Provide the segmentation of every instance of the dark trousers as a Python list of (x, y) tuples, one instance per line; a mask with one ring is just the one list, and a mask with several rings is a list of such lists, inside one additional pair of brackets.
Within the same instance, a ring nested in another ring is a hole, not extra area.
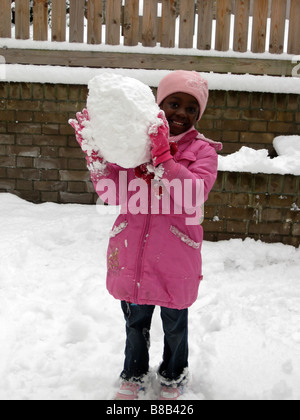
[[(123, 301), (121, 304), (126, 323), (126, 344), (124, 369), (120, 377), (126, 380), (142, 380), (143, 376), (147, 374), (149, 370), (150, 331), (152, 318), (155, 306), (145, 305), (133, 305)], [(161, 307), (161, 315), (164, 333), (164, 346), (163, 361), (159, 369), (159, 373), (162, 378), (162, 383), (167, 384), (176, 382), (180, 383), (185, 379), (184, 372), (188, 365), (188, 309), (180, 310), (172, 309)]]

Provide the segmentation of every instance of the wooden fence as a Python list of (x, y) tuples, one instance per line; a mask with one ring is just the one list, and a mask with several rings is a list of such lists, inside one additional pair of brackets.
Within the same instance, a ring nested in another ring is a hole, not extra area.
[[(118, 54), (100, 53), (95, 51), (53, 51), (53, 49), (45, 51), (13, 49), (0, 48), (0, 54), (4, 56), (7, 63), (42, 64), (101, 67), (105, 66), (115, 67), (173, 69), (182, 66), (184, 60), (186, 67), (194, 70), (279, 75), (291, 76), (293, 64), (283, 60), (264, 58), (258, 60), (223, 58), (201, 56), (201, 51), (206, 50), (227, 51), (231, 48), (236, 52), (246, 52), (249, 48), (254, 53), (263, 53), (267, 50), (272, 54), (283, 54), (285, 41), (288, 54), (300, 55), (300, 0), (142, 0), (106, 0), (33, 0), (33, 40), (78, 43), (135, 46), (140, 43), (145, 47), (159, 46), (171, 49), (175, 46), (181, 48), (192, 48), (200, 53), (183, 56), (172, 52), (155, 58), (150, 49), (146, 54)], [(15, 0), (15, 39), (30, 39), (30, 0)], [(11, 0), (0, 0), (1, 7), (0, 24), (0, 38), (12, 38), (11, 17)], [(270, 36), (267, 40), (268, 18), (270, 23)], [(69, 24), (67, 28), (67, 12), (69, 16)], [(289, 10), (289, 18), (287, 22), (287, 10)], [(233, 45), (229, 43), (233, 36)], [(253, 15), (250, 20), (250, 9)], [(104, 28), (105, 36), (101, 36)], [(211, 45), (215, 38), (215, 46)]]

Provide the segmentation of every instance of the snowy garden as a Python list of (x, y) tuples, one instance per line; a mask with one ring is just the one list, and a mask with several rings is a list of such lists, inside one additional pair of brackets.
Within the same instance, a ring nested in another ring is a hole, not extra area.
[[(96, 76), (108, 77), (113, 74), (133, 78), (155, 90), (163, 77), (171, 71), (181, 67), (199, 71), (207, 79), (212, 92), (237, 92), (272, 96), (274, 127), (270, 148), (275, 151), (273, 156), (255, 138), (255, 145), (242, 142), (242, 133), (231, 130), (230, 134), (238, 136), (238, 152), (219, 154), (219, 173), (261, 174), (282, 177), (282, 185), (292, 179), (291, 195), (287, 198), (278, 189), (278, 202), (288, 202), (283, 213), (291, 233), (293, 246), (269, 239), (265, 242), (246, 236), (236, 239), (233, 231), (230, 240), (205, 241), (202, 248), (204, 281), (200, 285), (198, 301), (190, 308), (189, 338), (191, 379), (184, 396), (184, 400), (300, 400), (300, 260), (299, 237), (300, 139), (299, 128), (300, 92), (299, 61), (300, 47), (298, 33), (300, 10), (298, 1), (181, 1), (175, 11), (173, 1), (70, 1), (67, 8), (58, 1), (10, 1), (4, 0), (0, 27), (0, 233), (0, 400), (112, 400), (118, 390), (124, 355), (125, 325), (119, 302), (113, 299), (106, 290), (106, 253), (111, 229), (120, 209), (116, 207), (86, 204), (75, 198), (82, 191), (88, 193), (86, 169), (82, 167), (80, 151), (61, 114), (73, 117), (86, 98), (66, 98), (64, 105), (51, 89), (56, 86), (70, 90), (69, 86), (85, 86)], [(158, 400), (159, 390), (156, 373), (162, 357), (163, 337), (159, 308), (156, 308), (151, 333), (151, 371), (149, 377), (151, 385), (145, 395), (145, 400)], [(293, 113), (293, 118), (273, 108), (281, 94)], [(272, 126), (270, 122), (261, 123), (253, 134), (258, 136)], [(208, 214), (210, 226), (220, 221), (220, 214)], [(217, 122), (206, 121), (205, 129), (216, 132)], [(263, 100), (256, 112), (266, 112)], [(53, 22), (63, 9), (63, 19)], [(118, 113), (125, 107), (120, 98)], [(132, 24), (139, 21), (139, 32)], [(192, 22), (192, 31), (186, 27)]]
[[(81, 400), (113, 399), (118, 387), (118, 377), (123, 364), (124, 324), (119, 302), (108, 295), (105, 285), (106, 269), (106, 251), (109, 233), (116, 216), (108, 214), (103, 206), (61, 205), (50, 203), (35, 205), (8, 194), (0, 194), (2, 212), (0, 224), (1, 276), (0, 314), (1, 320), (0, 399)], [(205, 279), (200, 288), (199, 298), (190, 310), (190, 368), (192, 377), (185, 399), (200, 400), (238, 399), (267, 400), (299, 400), (300, 396), (300, 285), (299, 281), (300, 259), (299, 249), (279, 244), (266, 244), (249, 239), (225, 241), (217, 243), (206, 242), (203, 247), (204, 273)], [(157, 308), (152, 327), (151, 365), (154, 373), (160, 363), (163, 344), (160, 316)], [(147, 395), (147, 399), (157, 399), (155, 385)]]

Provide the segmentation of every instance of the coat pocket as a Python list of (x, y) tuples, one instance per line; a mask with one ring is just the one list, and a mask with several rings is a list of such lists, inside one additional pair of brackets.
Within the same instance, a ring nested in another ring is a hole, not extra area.
[(171, 233), (181, 240), (184, 243), (194, 249), (199, 249), (201, 244), (196, 242), (189, 237), (189, 236), (178, 230), (175, 226), (171, 226), (170, 229)]

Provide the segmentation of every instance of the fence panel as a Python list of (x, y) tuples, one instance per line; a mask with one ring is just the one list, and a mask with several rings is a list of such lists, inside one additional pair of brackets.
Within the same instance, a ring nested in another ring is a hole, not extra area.
[(180, 6), (180, 23), (179, 44), (179, 48), (192, 48), (193, 46), (194, 27), (195, 23), (195, 0), (184, 0), (186, 1), (181, 1)]
[(176, 21), (176, 16), (177, 0), (162, 0), (162, 9), (161, 32), (161, 47), (171, 48), (175, 47), (175, 43)]
[(15, 33), (16, 39), (29, 39), (30, 37), (30, 4), (29, 0), (16, 0), (15, 3)]
[(144, 4), (142, 24), (142, 45), (148, 47), (152, 47), (156, 46), (157, 40), (157, 0), (144, 0)]
[(108, 1), (106, 0), (106, 44), (111, 45), (120, 45), (120, 33), (121, 13), (121, 0), (112, 0)]
[[(146, 47), (166, 47), (193, 48), (196, 42), (197, 50), (210, 50), (215, 36), (215, 49), (219, 51), (227, 51), (231, 49), (238, 52), (245, 52), (249, 49), (255, 53), (264, 53), (266, 50), (273, 54), (282, 54), (288, 45), (288, 53), (292, 55), (300, 55), (300, 38), (299, 34), (300, 16), (300, 0), (143, 0), (109, 0), (32, 0), (16, 0), (14, 14), (15, 32), (11, 19), (11, 0), (1, 0), (0, 31), (0, 38), (10, 37), (13, 33), (16, 39), (32, 39), (40, 41), (48, 39), (49, 26), (52, 32), (51, 41), (66, 42), (66, 28), (69, 21), (69, 42), (100, 44), (104, 42), (102, 35), (103, 24), (106, 26), (105, 44), (116, 45), (135, 46), (140, 43)], [(289, 58), (282, 60), (277, 59), (261, 60), (257, 56), (249, 65), (249, 60), (230, 59), (225, 56), (212, 66), (212, 71), (229, 72), (240, 72), (244, 65), (245, 72), (255, 74), (290, 75)], [(14, 59), (30, 64), (31, 58), (34, 63), (43, 63), (47, 60), (42, 50), (38, 55), (32, 52), (23, 55), (20, 48), (10, 48), (12, 55), (3, 48), (1, 54), (12, 60), (14, 49), (17, 55)], [(147, 50), (145, 56), (149, 55), (149, 67), (164, 69), (172, 67), (171, 54), (159, 54), (159, 60)], [(74, 55), (75, 59), (66, 59), (68, 47), (63, 51), (56, 51), (57, 62), (67, 63), (64, 65), (88, 65), (93, 67), (93, 63), (82, 60), (83, 55)], [(184, 64), (186, 68), (205, 69), (208, 62), (203, 53), (196, 58), (195, 54), (186, 52), (186, 57), (192, 57)], [(131, 61), (125, 66), (131, 68), (142, 68), (147, 65), (140, 52), (134, 57), (131, 53)], [(182, 55), (176, 54), (174, 67), (182, 66)], [(48, 15), (47, 10), (51, 5), (51, 21), (48, 26)], [(195, 34), (196, 12), (198, 16), (198, 27)], [(289, 29), (287, 34), (286, 19), (289, 19)], [(163, 12), (158, 16), (159, 12), (158, 2)], [(233, 44), (230, 36), (233, 29)], [(249, 29), (253, 37), (249, 40)], [(98, 60), (96, 53), (92, 60)], [(231, 27), (234, 15), (234, 28)], [(270, 39), (266, 37), (270, 31)]]
[(39, 41), (47, 41), (48, 39), (48, 0), (34, 0), (33, 5), (33, 39)]
[(123, 25), (124, 41), (124, 45), (129, 46), (134, 46), (138, 45), (139, 39), (139, 26), (140, 28), (139, 19), (139, 0), (126, 0), (124, 8), (124, 21)]
[(87, 17), (88, 19), (88, 44), (101, 44), (102, 40), (102, 31), (103, 9), (103, 4), (102, 0), (89, 0), (88, 3)]
[[(227, 51), (231, 48), (238, 52), (246, 52), (250, 43), (252, 53), (262, 53), (266, 51), (266, 44), (269, 43), (268, 52), (275, 54), (283, 54), (285, 42), (288, 42), (288, 54), (300, 54), (300, 38), (299, 34), (300, 14), (300, 0), (143, 0), (105, 0), (68, 0), (51, 0), (15, 0), (15, 39), (30, 39), (30, 19), (33, 15), (33, 40), (48, 40), (48, 5), (51, 5), (51, 15), (52, 41), (66, 41), (66, 26), (67, 16), (69, 12), (69, 42), (77, 42), (81, 43), (87, 40), (87, 44), (101, 44), (103, 17), (106, 12), (106, 43), (112, 45), (136, 46), (141, 42), (143, 46), (152, 47), (156, 46), (159, 42), (162, 47), (172, 48), (177, 46), (177, 35), (179, 38), (178, 48), (193, 48), (196, 42), (198, 50), (211, 50), (212, 40), (215, 36), (215, 49), (219, 51)], [(11, 37), (11, 0), (1, 0), (0, 33), (0, 38)], [(252, 39), (248, 40), (249, 32), (250, 15), (253, 16), (252, 28)], [(270, 39), (267, 40), (267, 20), (271, 16)], [(288, 40), (285, 39), (286, 31), (286, 18), (290, 18)], [(198, 15), (198, 27), (195, 35), (195, 8)], [(158, 2), (161, 3), (162, 15), (158, 18)], [(231, 15), (235, 15), (234, 28), (231, 28)], [(231, 29), (234, 29), (233, 46), (230, 37)], [(84, 19), (85, 13), (87, 18), (87, 31), (84, 25)], [(33, 14), (29, 9), (33, 3)], [(178, 22), (179, 33), (175, 33)], [(212, 31), (213, 27), (217, 28), (213, 35)], [(124, 37), (121, 39), (120, 28)]]
[(0, 38), (11, 38), (11, 0), (2, 0), (2, 3), (0, 17)]
[(291, 54), (299, 55), (300, 53), (300, 38), (299, 29), (300, 21), (299, 23), (300, 17), (300, 1), (298, 0), (291, 0), (290, 20), (289, 33), (288, 49), (288, 53)]
[(70, 0), (70, 21), (69, 36), (69, 40), (72, 44), (72, 42), (83, 43), (84, 39), (84, 22), (85, 4), (85, 0)]
[(268, 10), (269, 0), (254, 0), (253, 22), (252, 43), (252, 53), (261, 53), (265, 52), (266, 48), (266, 36), (267, 26)]
[(249, 25), (250, 5), (250, 0), (236, 0), (235, 9), (235, 19), (234, 38), (234, 42), (233, 47), (234, 51), (243, 52), (247, 52), (248, 42)]
[(66, 0), (52, 0), (52, 41), (61, 42), (65, 42), (66, 38)]
[(231, 14), (232, 0), (217, 0), (217, 19), (216, 26), (217, 24), (216, 33), (216, 50), (221, 51), (228, 51), (230, 44), (230, 34), (231, 18)]

